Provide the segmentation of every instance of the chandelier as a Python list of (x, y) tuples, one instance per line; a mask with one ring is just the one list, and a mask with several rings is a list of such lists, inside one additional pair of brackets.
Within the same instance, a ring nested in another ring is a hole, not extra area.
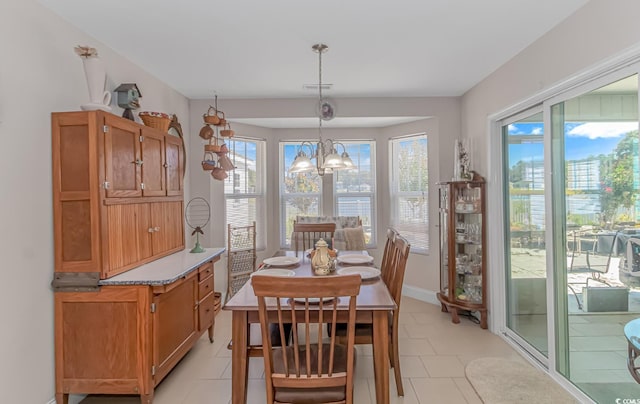
[[(319, 77), (318, 81), (319, 97), (318, 115), (319, 123), (318, 128), (319, 140), (314, 144), (309, 141), (303, 141), (300, 146), (295, 159), (288, 171), (290, 173), (305, 173), (317, 171), (318, 175), (331, 174), (334, 170), (354, 169), (354, 164), (347, 152), (345, 147), (342, 143), (329, 139), (323, 139), (322, 134), (322, 124), (323, 120), (331, 120), (334, 116), (334, 112), (332, 104), (323, 99), (322, 90), (322, 54), (328, 50), (328, 46), (324, 44), (314, 44), (311, 49), (319, 55)], [(342, 153), (338, 154), (337, 146), (342, 147)], [(315, 164), (310, 160), (315, 159)], [(306, 147), (308, 154), (304, 151)]]

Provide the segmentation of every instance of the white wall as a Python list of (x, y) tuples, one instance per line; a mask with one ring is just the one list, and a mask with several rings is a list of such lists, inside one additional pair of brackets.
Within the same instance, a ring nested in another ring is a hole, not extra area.
[[(185, 132), (189, 132), (187, 99), (95, 40), (74, 28), (33, 0), (1, 0), (0, 5), (0, 136), (2, 143), (0, 150), (0, 223), (2, 227), (0, 246), (2, 281), (0, 285), (0, 318), (2, 322), (0, 334), (0, 389), (3, 403), (22, 403), (45, 404), (54, 397), (53, 296), (50, 285), (53, 275), (53, 251), (50, 112), (79, 110), (79, 105), (89, 101), (81, 60), (74, 52), (73, 47), (80, 44), (96, 47), (106, 66), (108, 77), (107, 89), (112, 90), (122, 82), (136, 82), (142, 91), (142, 109), (176, 113), (182, 121)], [(116, 107), (114, 114), (123, 112)]]
[[(418, 116), (433, 117), (411, 123), (383, 128), (323, 129), (323, 137), (343, 140), (376, 139), (377, 184), (378, 190), (377, 208), (378, 234), (383, 234), (389, 223), (388, 153), (387, 142), (390, 137), (426, 131), (430, 136), (430, 186), (435, 189), (435, 183), (451, 177), (453, 170), (452, 158), (453, 140), (460, 136), (460, 99), (456, 97), (435, 97), (431, 98), (400, 98), (372, 99), (358, 98), (336, 99), (336, 108), (341, 117)], [(260, 259), (271, 255), (279, 249), (279, 219), (280, 211), (278, 193), (278, 141), (286, 140), (317, 139), (318, 129), (270, 129), (248, 125), (234, 124), (233, 128), (238, 136), (242, 135), (267, 139), (267, 204), (268, 210), (267, 249), (258, 253)], [(228, 118), (295, 118), (316, 116), (317, 99), (219, 99), (218, 105)], [(439, 289), (437, 222), (437, 193), (433, 193), (430, 203), (432, 220), (430, 230), (432, 249), (429, 255), (412, 255), (408, 264), (405, 283), (416, 291), (415, 296), (425, 298)], [(213, 211), (222, 215), (224, 207), (222, 183), (211, 179), (199, 166), (199, 161), (191, 161), (192, 173), (192, 197), (209, 195)], [(202, 117), (213, 100), (191, 100), (190, 105), (191, 126), (194, 133), (191, 141), (195, 156), (200, 156), (204, 141), (196, 135), (203, 123)], [(225, 242), (225, 226), (212, 226), (206, 240), (206, 246), (218, 246)], [(226, 290), (226, 272), (223, 264), (216, 269), (216, 290)], [(378, 250), (370, 251), (377, 259), (385, 240), (378, 239)], [(219, 223), (225, 223), (222, 216)]]
[(591, 1), (478, 84), (462, 97), (462, 130), (463, 136), (470, 138), (473, 144), (472, 161), (477, 161), (480, 172), (486, 173), (488, 168), (487, 153), (488, 140), (487, 120), (489, 116), (552, 86), (613, 55), (640, 42), (640, 25), (638, 21), (640, 10), (640, 2), (633, 0), (614, 0), (610, 1)]

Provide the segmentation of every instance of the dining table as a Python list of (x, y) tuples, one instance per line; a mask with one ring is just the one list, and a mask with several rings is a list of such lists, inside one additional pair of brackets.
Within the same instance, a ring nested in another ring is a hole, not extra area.
[[(376, 404), (388, 404), (390, 391), (389, 384), (389, 311), (396, 309), (396, 305), (385, 284), (379, 276), (372, 277), (363, 276), (360, 292), (356, 300), (356, 323), (372, 324), (373, 330), (373, 358), (376, 398)], [(250, 280), (234, 296), (229, 299), (222, 309), (232, 311), (232, 404), (244, 404), (247, 400), (247, 393), (249, 358), (256, 348), (249, 345), (249, 332), (251, 324), (259, 324), (258, 304)], [(334, 276), (344, 268), (348, 268), (349, 264), (341, 263), (340, 256), (359, 254), (367, 255), (367, 251), (340, 251), (338, 255), (336, 270), (328, 275), (315, 275), (311, 267), (311, 259), (305, 254), (299, 258), (299, 263), (282, 267), (293, 271), (295, 277), (307, 277), (311, 280), (318, 276)], [(296, 258), (296, 251), (280, 251), (276, 256)], [(261, 268), (275, 267), (271, 265), (261, 265)], [(339, 307), (343, 305), (345, 309), (348, 305), (339, 303)], [(346, 310), (341, 310), (346, 319)]]

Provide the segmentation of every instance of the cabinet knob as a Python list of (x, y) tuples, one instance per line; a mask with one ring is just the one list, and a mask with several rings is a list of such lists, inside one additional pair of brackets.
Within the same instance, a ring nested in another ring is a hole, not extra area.
[(160, 231), (160, 227), (155, 227), (152, 229), (156, 232)]
[(148, 227), (148, 231), (149, 233), (153, 233), (154, 231), (154, 229), (150, 227), (149, 229)]
[(141, 166), (143, 165), (143, 161), (139, 159), (135, 159), (137, 160), (131, 162), (132, 164), (136, 164), (137, 166)]

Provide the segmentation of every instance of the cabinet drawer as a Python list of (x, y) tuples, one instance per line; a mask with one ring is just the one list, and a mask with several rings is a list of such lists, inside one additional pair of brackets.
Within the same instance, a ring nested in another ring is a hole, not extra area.
[(198, 268), (199, 280), (201, 281), (213, 274), (213, 262), (206, 262)]
[(200, 301), (199, 306), (198, 315), (199, 313), (199, 330), (201, 331), (211, 326), (214, 322), (215, 313), (214, 308), (214, 293), (210, 293), (210, 294)]
[(212, 292), (213, 290), (214, 283), (213, 276), (209, 276), (209, 277), (199, 282), (199, 290), (198, 299), (202, 299), (208, 294)]

